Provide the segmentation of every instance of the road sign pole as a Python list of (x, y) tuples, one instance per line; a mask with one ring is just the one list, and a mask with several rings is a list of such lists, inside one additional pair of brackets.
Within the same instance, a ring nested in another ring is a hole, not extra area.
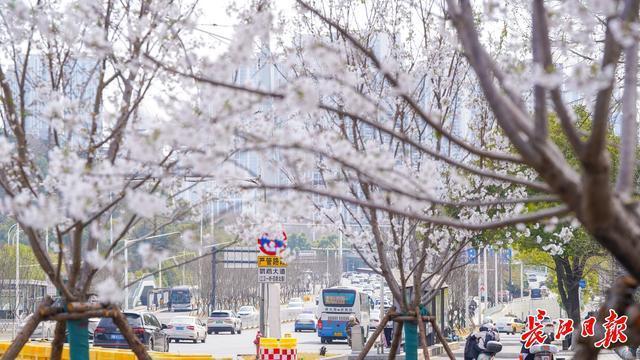
[(267, 285), (269, 291), (269, 295), (268, 297), (269, 301), (267, 315), (268, 313), (268, 319), (269, 337), (277, 338), (281, 338), (280, 305), (280, 283), (272, 283)]
[(467, 325), (467, 321), (469, 314), (469, 308), (468, 310), (469, 305), (468, 296), (469, 298), (468, 289), (468, 261), (465, 265), (464, 270), (465, 283), (464, 290), (464, 320), (465, 328)]
[(260, 333), (261, 331), (262, 336), (267, 336), (266, 328), (265, 303), (265, 283), (260, 283), (260, 308), (259, 329)]

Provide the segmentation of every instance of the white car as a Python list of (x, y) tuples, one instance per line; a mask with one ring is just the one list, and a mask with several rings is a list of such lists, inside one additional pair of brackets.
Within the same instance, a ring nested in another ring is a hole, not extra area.
[(304, 308), (304, 301), (300, 298), (291, 298), (288, 303), (287, 307), (289, 308), (296, 309), (300, 309)]
[[(371, 311), (370, 314), (369, 328), (371, 332), (372, 331), (376, 329), (380, 323), (381, 318), (380, 317), (380, 307), (378, 303)], [(385, 315), (386, 313), (390, 309), (391, 305), (387, 306), (386, 302), (385, 301), (384, 310)], [(387, 323), (388, 327), (389, 323)]]
[(501, 318), (497, 319), (495, 323), (496, 331), (498, 332), (509, 333), (513, 334), (520, 333), (524, 328), (524, 323), (519, 322), (517, 318), (508, 316)]
[(257, 311), (254, 306), (241, 306), (238, 311), (238, 315), (242, 318), (252, 318), (256, 317), (258, 312)]
[(207, 327), (203, 321), (193, 316), (180, 316), (172, 319), (167, 326), (165, 332), (170, 343), (172, 341), (178, 342), (181, 340), (190, 340), (196, 343), (200, 340), (203, 344), (206, 340), (207, 334)]
[(217, 334), (220, 332), (229, 332), (232, 334), (241, 334), (242, 326), (242, 321), (233, 311), (229, 310), (217, 310), (212, 312), (210, 316), (207, 321), (207, 331), (209, 334), (213, 333)]
[[(53, 339), (55, 328), (56, 321), (43, 321), (39, 323), (39, 324), (33, 332), (30, 337), (32, 339)], [(25, 317), (23, 321), (19, 325), (19, 331), (24, 327), (31, 317), (33, 315), (28, 315), (30, 316)]]

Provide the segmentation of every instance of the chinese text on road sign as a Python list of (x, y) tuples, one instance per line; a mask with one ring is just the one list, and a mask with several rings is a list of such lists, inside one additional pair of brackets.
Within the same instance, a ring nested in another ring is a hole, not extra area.
[(257, 258), (257, 265), (259, 268), (274, 267), (286, 267), (287, 265), (282, 259), (281, 257), (275, 256), (271, 256), (259, 255)]
[(258, 283), (282, 283), (286, 282), (286, 271), (287, 269), (283, 267), (279, 268), (275, 268), (271, 267), (270, 268), (258, 267)]

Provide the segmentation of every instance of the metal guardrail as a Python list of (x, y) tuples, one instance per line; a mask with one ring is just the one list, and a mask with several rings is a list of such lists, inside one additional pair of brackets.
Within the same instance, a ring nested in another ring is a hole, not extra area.
[[(288, 322), (295, 321), (296, 317), (302, 312), (302, 309), (298, 309), (280, 308), (280, 318), (281, 322)], [(257, 328), (259, 325), (259, 314), (256, 313), (254, 316), (242, 318), (242, 329), (246, 329)]]

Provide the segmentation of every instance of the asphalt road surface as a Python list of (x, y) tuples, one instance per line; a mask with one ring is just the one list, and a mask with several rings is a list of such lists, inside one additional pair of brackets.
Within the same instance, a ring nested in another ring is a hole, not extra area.
[[(253, 342), (256, 335), (257, 329), (244, 329), (241, 334), (232, 335), (227, 333), (213, 334), (208, 335), (205, 343), (199, 343), (195, 344), (190, 342), (171, 343), (169, 350), (174, 353), (183, 354), (209, 354), (219, 356), (231, 356), (241, 354), (254, 354), (256, 350)], [(315, 332), (294, 333), (293, 328), (293, 322), (289, 322), (281, 324), (282, 334), (291, 333), (293, 337), (298, 338), (298, 352), (319, 352), (321, 346), (327, 346), (327, 354), (339, 354), (351, 351), (346, 342), (336, 342), (324, 345), (320, 343), (320, 339)]]

